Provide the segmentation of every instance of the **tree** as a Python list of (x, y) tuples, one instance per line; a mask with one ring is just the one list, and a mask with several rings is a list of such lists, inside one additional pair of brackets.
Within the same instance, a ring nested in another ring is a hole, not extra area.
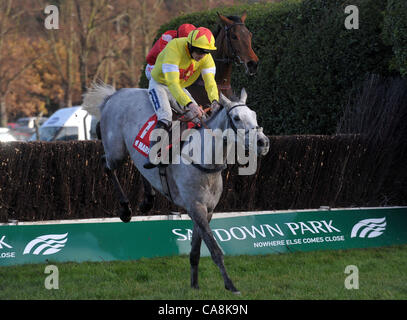
[[(73, 99), (75, 74), (74, 67), (74, 46), (77, 39), (74, 29), (73, 14), (73, 0), (67, 0), (59, 4), (59, 24), (60, 28), (57, 30), (49, 30), (43, 27), (43, 19), (38, 20), (41, 26), (40, 29), (41, 38), (38, 42), (46, 41), (48, 45), (47, 49), (51, 54), (53, 58), (36, 65), (37, 71), (41, 74), (47, 73), (47, 69), (51, 69), (56, 73), (58, 77), (57, 81), (63, 89), (64, 94), (62, 99), (58, 99), (59, 104), (65, 107), (71, 107)], [(48, 2), (41, 0), (37, 0), (39, 11), (46, 6)]]
[(40, 58), (43, 54), (37, 54), (33, 57), (27, 57), (27, 55), (22, 52), (22, 40), (19, 36), (19, 31), (20, 18), (24, 12), (21, 6), (17, 5), (20, 3), (10, 0), (3, 0), (0, 4), (0, 126), (7, 126), (8, 119), (7, 110), (7, 97), (11, 89), (14, 82)]
[(79, 46), (79, 65), (80, 81), (82, 94), (86, 92), (88, 81), (88, 60), (91, 49), (92, 40), (97, 30), (106, 23), (114, 21), (117, 17), (113, 6), (109, 4), (109, 0), (91, 0), (89, 1), (73, 0), (76, 13), (76, 25), (78, 26)]

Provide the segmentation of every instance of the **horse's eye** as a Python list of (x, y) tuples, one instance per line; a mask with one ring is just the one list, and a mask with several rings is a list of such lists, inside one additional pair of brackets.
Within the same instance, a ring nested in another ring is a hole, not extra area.
[(234, 121), (240, 121), (240, 117), (238, 116), (234, 116), (233, 120), (234, 118)]

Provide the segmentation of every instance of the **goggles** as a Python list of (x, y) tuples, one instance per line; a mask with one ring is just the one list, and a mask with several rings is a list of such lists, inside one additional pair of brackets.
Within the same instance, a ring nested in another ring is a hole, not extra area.
[(202, 54), (206, 54), (210, 53), (210, 50), (204, 49), (197, 47), (192, 46), (191, 48), (192, 50), (193, 51), (201, 55)]

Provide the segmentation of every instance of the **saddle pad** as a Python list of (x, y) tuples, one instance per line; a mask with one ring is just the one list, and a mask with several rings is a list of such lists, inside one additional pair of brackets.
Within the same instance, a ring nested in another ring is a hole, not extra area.
[(150, 151), (149, 147), (150, 143), (150, 135), (152, 131), (155, 127), (157, 122), (157, 115), (155, 114), (151, 116), (141, 129), (135, 139), (133, 146), (137, 151), (146, 157), (148, 157), (149, 151)]
[[(137, 151), (143, 155), (143, 156), (148, 157), (148, 155), (150, 150), (149, 145), (150, 147), (150, 135), (157, 123), (157, 115), (155, 114), (151, 116), (143, 126), (136, 137), (133, 146)], [(187, 128), (190, 129), (194, 127), (195, 127), (195, 123), (189, 122), (187, 124)], [(171, 148), (172, 144), (168, 147)]]

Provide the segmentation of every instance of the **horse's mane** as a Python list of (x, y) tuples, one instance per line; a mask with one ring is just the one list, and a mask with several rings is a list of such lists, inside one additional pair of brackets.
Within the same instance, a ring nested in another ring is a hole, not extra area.
[[(215, 38), (216, 39), (220, 32), (223, 27), (224, 27), (222, 23), (218, 24), (217, 28), (213, 33), (213, 34)], [(242, 21), (240, 17), (231, 15), (232, 16), (227, 16), (228, 19), (233, 21), (234, 22), (238, 23), (242, 23)]]
[[(225, 109), (226, 110), (224, 105), (222, 103), (221, 106), (217, 111), (216, 113), (212, 113), (206, 121), (206, 124), (210, 124), (210, 123), (221, 111)], [(237, 97), (233, 95), (233, 96), (229, 98), (232, 103), (236, 103), (239, 102), (240, 98)]]

